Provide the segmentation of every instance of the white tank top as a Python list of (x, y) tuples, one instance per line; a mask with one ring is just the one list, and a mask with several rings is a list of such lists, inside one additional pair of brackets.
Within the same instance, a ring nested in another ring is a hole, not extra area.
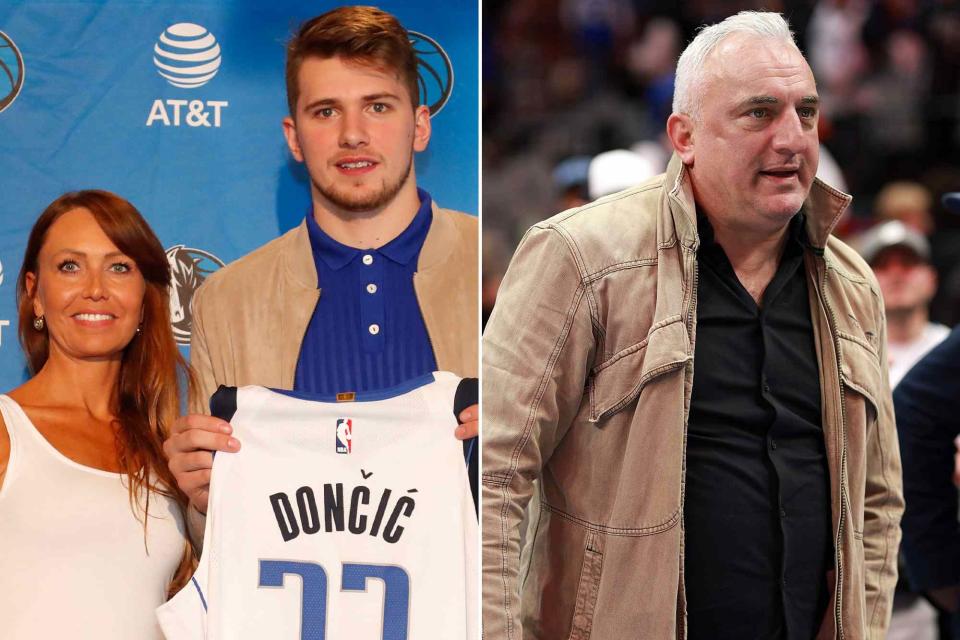
[[(355, 403), (322, 402), (251, 386), (237, 389), (231, 423), (242, 447), (238, 453), (218, 453), (213, 467), (204, 546), (197, 573), (189, 584), (157, 612), (168, 640), (471, 640), (478, 638), (478, 530), (461, 443), (452, 436), (455, 425), (454, 400), (460, 379), (450, 373), (438, 372), (389, 391), (357, 395)], [(225, 398), (219, 391), (211, 406)]]
[(183, 555), (185, 533), (180, 513), (172, 500), (156, 494), (150, 496), (147, 534), (131, 507), (125, 475), (83, 466), (60, 453), (40, 434), (18, 404), (6, 395), (0, 395), (0, 410), (12, 445), (7, 470), (0, 492), (0, 638), (23, 639), (162, 640), (153, 610), (165, 600), (165, 590)]

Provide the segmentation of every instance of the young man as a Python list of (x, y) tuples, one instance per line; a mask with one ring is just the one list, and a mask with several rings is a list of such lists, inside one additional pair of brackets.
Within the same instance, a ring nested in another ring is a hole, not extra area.
[[(191, 362), (200, 383), (189, 404), (193, 414), (178, 421), (164, 446), (178, 484), (191, 501), (191, 532), (200, 533), (199, 517), (206, 509), (213, 450), (237, 451), (240, 445), (225, 422), (206, 415), (206, 403), (218, 385), (239, 386), (252, 384), (319, 393), (361, 392), (389, 388), (434, 370), (449, 370), (461, 376), (476, 376), (478, 355), (477, 226), (475, 217), (437, 207), (426, 192), (417, 189), (413, 153), (426, 149), (431, 133), (429, 109), (418, 104), (417, 63), (407, 32), (392, 15), (371, 7), (341, 7), (305, 22), (287, 47), (286, 80), (290, 115), (283, 120), (285, 138), (295, 159), (306, 164), (311, 184), (312, 210), (300, 226), (218, 272), (205, 283), (195, 296)], [(461, 413), (458, 439), (477, 435), (476, 406)]]
[[(885, 360), (885, 330), (879, 287), (865, 262), (829, 234), (851, 199), (816, 180), (818, 99), (813, 75), (779, 14), (744, 12), (701, 31), (678, 62), (674, 108), (666, 126), (675, 154), (663, 176), (536, 224), (524, 238), (505, 276), (484, 336), (484, 452), (483, 503), (484, 637), (490, 640), (576, 637), (738, 640), (744, 638), (883, 638), (889, 621), (902, 507), (899, 460)], [(526, 513), (528, 526), (521, 568), (520, 527)]]

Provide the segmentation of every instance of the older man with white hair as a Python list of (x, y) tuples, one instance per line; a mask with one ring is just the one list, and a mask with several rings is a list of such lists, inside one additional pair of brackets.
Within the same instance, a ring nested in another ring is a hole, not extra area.
[(706, 639), (883, 638), (889, 621), (902, 507), (900, 466), (886, 366), (884, 313), (877, 282), (861, 257), (830, 234), (851, 198), (817, 180), (819, 98), (812, 73), (779, 14), (744, 12), (702, 30), (679, 59), (673, 110), (666, 127), (675, 153), (664, 175), (537, 224), (525, 235), (507, 272), (484, 337), (483, 494), (484, 635), (487, 640), (582, 638)]

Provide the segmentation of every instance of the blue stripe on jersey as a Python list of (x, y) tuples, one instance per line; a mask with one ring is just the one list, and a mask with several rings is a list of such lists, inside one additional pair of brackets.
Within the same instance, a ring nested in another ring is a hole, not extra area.
[(420, 206), (412, 221), (400, 235), (381, 247), (361, 250), (341, 244), (325, 233), (310, 213), (306, 219), (321, 294), (303, 338), (295, 374), (294, 390), (317, 393), (365, 392), (393, 387), (408, 380), (436, 370), (436, 361), (413, 286), (418, 257), (432, 221), (431, 197), (425, 191), (419, 190)]
[(195, 577), (192, 577), (191, 580), (196, 589), (202, 604), (203, 608), (206, 613), (207, 610), (207, 604), (200, 586)]
[[(383, 400), (395, 397), (431, 383), (435, 380), (432, 372), (409, 380), (401, 384), (389, 388), (374, 391), (358, 392), (350, 402), (367, 402)], [(271, 391), (299, 399), (323, 402), (337, 402), (336, 394), (322, 393), (315, 393), (297, 390), (291, 390), (271, 389)]]

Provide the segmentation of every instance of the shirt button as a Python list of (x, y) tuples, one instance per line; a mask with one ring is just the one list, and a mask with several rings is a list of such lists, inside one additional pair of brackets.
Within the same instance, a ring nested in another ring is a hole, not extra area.
[(769, 393), (770, 392), (770, 388), (768, 384), (764, 384), (763, 386), (763, 390), (765, 393)]
[(372, 335), (376, 335), (380, 332), (380, 328), (378, 324), (371, 324), (368, 328), (369, 333)]
[(777, 442), (774, 440), (772, 440), (770, 444), (770, 446), (772, 450), (776, 450), (778, 445), (777, 446)]
[(365, 254), (364, 256), (363, 254), (362, 260), (363, 264), (367, 265), (371, 265), (373, 262), (373, 256), (369, 254)]
[(376, 284), (371, 283), (366, 286), (366, 291), (370, 294), (374, 294), (376, 293), (378, 289)]
[(786, 517), (786, 513), (785, 509), (781, 508), (780, 511), (780, 515), (782, 518)]

